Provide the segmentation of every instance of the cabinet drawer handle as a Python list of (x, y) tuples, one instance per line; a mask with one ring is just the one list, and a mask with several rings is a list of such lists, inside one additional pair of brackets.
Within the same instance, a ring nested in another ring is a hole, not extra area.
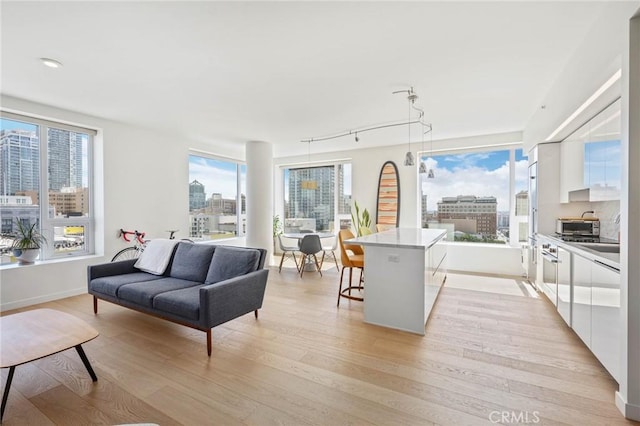
[(620, 270), (616, 268), (604, 263), (594, 259), (594, 262), (599, 265), (604, 267), (614, 272), (619, 273), (620, 273)]

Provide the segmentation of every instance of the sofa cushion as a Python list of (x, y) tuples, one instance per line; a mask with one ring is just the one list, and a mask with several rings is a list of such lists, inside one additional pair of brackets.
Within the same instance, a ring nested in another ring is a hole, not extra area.
[(237, 247), (222, 246), (218, 246), (214, 252), (205, 282), (207, 284), (211, 284), (252, 272), (257, 270), (260, 258), (260, 251), (253, 249)]
[(116, 297), (118, 289), (122, 286), (128, 284), (147, 281), (151, 281), (163, 278), (164, 277), (152, 275), (144, 272), (137, 272), (126, 274), (109, 276), (96, 278), (91, 281), (90, 286), (91, 290), (104, 294)]
[(166, 312), (193, 320), (199, 320), (200, 297), (199, 292), (204, 285), (195, 286), (178, 290), (170, 291), (155, 296), (153, 300), (153, 308), (159, 311)]
[(175, 278), (183, 279), (203, 283), (206, 277), (216, 245), (197, 244), (184, 242), (180, 242), (176, 250), (171, 266), (169, 276)]
[(117, 292), (117, 296), (121, 299), (147, 307), (153, 307), (153, 298), (162, 293), (166, 292), (195, 286), (202, 285), (202, 282), (197, 282), (169, 277), (164, 277), (157, 280), (127, 284), (120, 287)]

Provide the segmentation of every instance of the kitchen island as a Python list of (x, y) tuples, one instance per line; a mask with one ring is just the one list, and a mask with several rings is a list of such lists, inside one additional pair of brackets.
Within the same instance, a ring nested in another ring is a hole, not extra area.
[(398, 228), (345, 241), (345, 245), (351, 243), (363, 245), (365, 255), (365, 277), (364, 322), (425, 335), (425, 326), (440, 289), (446, 278), (446, 247), (443, 243), (447, 231), (439, 229)]

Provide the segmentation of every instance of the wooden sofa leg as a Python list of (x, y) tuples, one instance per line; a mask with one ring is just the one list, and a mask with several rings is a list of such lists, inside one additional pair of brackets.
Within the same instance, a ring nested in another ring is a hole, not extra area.
[(255, 310), (254, 313), (256, 320), (258, 317), (258, 310)]
[(98, 310), (98, 301), (96, 296), (93, 296), (93, 308), (94, 314), (97, 314)]
[(207, 351), (209, 358), (211, 355), (212, 350), (211, 335), (211, 329), (208, 329), (206, 332), (207, 346)]

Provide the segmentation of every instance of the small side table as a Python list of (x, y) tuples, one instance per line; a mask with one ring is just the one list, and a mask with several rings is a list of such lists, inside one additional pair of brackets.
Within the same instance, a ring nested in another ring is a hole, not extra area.
[(0, 368), (9, 368), (9, 373), (1, 404), (0, 417), (1, 422), (5, 409), (11, 384), (16, 366), (30, 362), (74, 347), (79, 355), (93, 381), (97, 381), (97, 377), (81, 345), (97, 337), (99, 333), (85, 322), (69, 314), (60, 311), (49, 309), (38, 309), (0, 317)]

